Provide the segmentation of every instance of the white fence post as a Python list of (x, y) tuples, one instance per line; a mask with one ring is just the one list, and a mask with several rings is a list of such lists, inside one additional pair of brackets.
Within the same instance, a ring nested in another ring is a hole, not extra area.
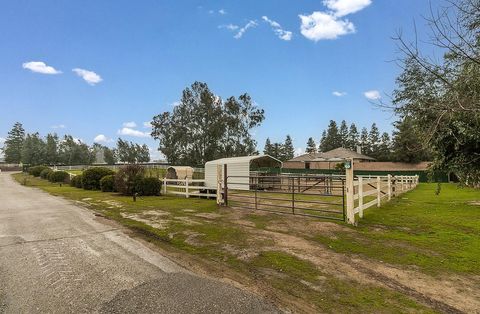
[(363, 218), (363, 177), (358, 177), (358, 199), (359, 217), (362, 218)]
[(221, 165), (217, 165), (217, 189), (216, 193), (217, 199), (217, 204), (222, 204), (222, 192), (221, 194), (222, 188), (222, 169)]
[(185, 180), (186, 196), (186, 198), (189, 198), (189, 182), (187, 177)]
[(164, 191), (164, 195), (167, 195), (167, 180), (165, 177), (163, 180)]
[(381, 205), (381, 179), (378, 175), (377, 177), (377, 207), (380, 207)]
[(346, 207), (347, 213), (347, 223), (351, 224), (355, 224), (354, 202), (354, 178), (353, 165), (354, 167), (353, 159), (351, 159), (350, 162), (350, 168), (346, 170), (346, 201), (347, 209)]
[(389, 173), (387, 176), (388, 193), (388, 201), (390, 201), (391, 200), (392, 192), (391, 175)]

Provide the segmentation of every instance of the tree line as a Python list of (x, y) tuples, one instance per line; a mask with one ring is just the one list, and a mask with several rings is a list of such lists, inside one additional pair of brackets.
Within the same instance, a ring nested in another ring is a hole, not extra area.
[(141, 145), (120, 139), (118, 139), (116, 148), (110, 148), (96, 143), (90, 146), (75, 138), (71, 135), (64, 135), (61, 139), (56, 133), (50, 133), (43, 137), (37, 132), (33, 133), (26, 133), (21, 123), (16, 122), (9, 132), (2, 149), (7, 163), (21, 163), (31, 165), (88, 165), (95, 162), (98, 154), (103, 154), (104, 161), (108, 164), (114, 164), (118, 162), (127, 163), (140, 163), (150, 161), (149, 149), (147, 145)]
[[(412, 163), (429, 160), (430, 156), (427, 150), (417, 146), (420, 141), (417, 133), (413, 132), (409, 121), (395, 122), (394, 125), (395, 129), (391, 137), (387, 132), (381, 133), (374, 122), (369, 130), (365, 127), (359, 132), (357, 126), (352, 122), (349, 127), (345, 120), (342, 120), (339, 127), (336, 121), (331, 120), (326, 130), (323, 131), (318, 146), (312, 136), (307, 141), (305, 152), (309, 154), (313, 154), (319, 152), (326, 152), (341, 147), (356, 151), (360, 146), (362, 154), (372, 157), (380, 161), (394, 161)], [(291, 138), (288, 134), (284, 142), (276, 143), (272, 143), (269, 137), (266, 141), (263, 152), (282, 161), (293, 159), (295, 150)]]

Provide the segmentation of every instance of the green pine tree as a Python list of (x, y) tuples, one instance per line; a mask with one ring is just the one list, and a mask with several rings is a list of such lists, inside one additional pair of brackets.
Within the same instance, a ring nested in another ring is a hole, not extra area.
[(5, 158), (5, 162), (10, 163), (20, 163), (21, 161), (22, 148), (25, 137), (25, 131), (21, 123), (16, 122), (9, 133), (6, 139), (4, 144), (3, 151)]

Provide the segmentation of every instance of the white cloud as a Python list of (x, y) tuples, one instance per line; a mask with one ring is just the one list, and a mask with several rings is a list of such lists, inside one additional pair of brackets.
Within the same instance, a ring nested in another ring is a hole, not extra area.
[(323, 4), (331, 10), (332, 10), (335, 16), (340, 17), (357, 12), (369, 6), (373, 2), (370, 0), (323, 0)]
[(381, 99), (381, 96), (379, 91), (377, 90), (372, 90), (364, 92), (364, 95), (367, 99), (372, 100), (377, 100)]
[(0, 143), (4, 143), (6, 139), (2, 137), (0, 137)]
[(35, 73), (48, 74), (52, 75), (55, 74), (59, 74), (63, 72), (57, 70), (51, 66), (46, 65), (44, 62), (38, 61), (32, 61), (30, 62), (26, 62), (22, 64), (23, 69), (28, 69)]
[(143, 122), (144, 129), (145, 128), (152, 128), (152, 121), (145, 121), (147, 122)]
[(96, 143), (106, 143), (113, 142), (113, 140), (108, 138), (104, 135), (102, 134), (100, 134), (96, 136), (93, 141)]
[(222, 15), (226, 15), (227, 13), (227, 11), (223, 9), (221, 9), (217, 12)]
[(125, 122), (123, 123), (123, 127), (132, 128), (134, 128), (138, 125), (133, 121), (129, 121), (131, 122)]
[(50, 128), (55, 129), (64, 129), (67, 127), (63, 124), (58, 124), (60, 125), (54, 125)]
[(175, 107), (181, 104), (181, 102), (180, 101), (176, 101), (170, 104), (169, 105), (169, 106), (174, 107)]
[(240, 26), (232, 24), (228, 24), (226, 25), (221, 25), (217, 28), (222, 28), (220, 29), (224, 28), (227, 29), (231, 31), (234, 31), (240, 28), (238, 27)]
[(299, 15), (301, 22), (301, 34), (307, 38), (311, 40), (316, 41), (327, 39), (335, 39), (342, 35), (350, 34), (355, 32), (355, 26), (351, 22), (346, 19), (342, 20), (329, 13), (315, 11), (310, 15)]
[(292, 33), (293, 32), (284, 30), (279, 23), (270, 19), (266, 16), (262, 16), (262, 19), (271, 26), (276, 35), (281, 39), (286, 41), (290, 41), (292, 38)]
[(323, 0), (323, 4), (330, 10), (325, 12), (316, 11), (309, 15), (299, 15), (301, 22), (301, 33), (308, 39), (316, 41), (327, 39), (335, 39), (340, 36), (355, 33), (356, 29), (353, 23), (343, 17), (357, 12), (365, 8), (371, 4), (373, 0)]
[(342, 97), (346, 95), (347, 94), (346, 92), (334, 91), (332, 94), (337, 97)]
[(137, 137), (149, 137), (150, 135), (150, 133), (148, 132), (144, 132), (130, 128), (126, 127), (121, 128), (123, 129), (118, 130), (117, 134), (122, 135)]
[(256, 27), (258, 25), (256, 21), (250, 20), (245, 26), (239, 29), (237, 33), (234, 37), (235, 39), (239, 39), (242, 38), (245, 33), (248, 29)]
[(74, 72), (88, 83), (88, 84), (93, 86), (94, 85), (102, 81), (103, 80), (99, 75), (92, 71), (87, 70), (78, 68), (72, 69), (73, 73)]

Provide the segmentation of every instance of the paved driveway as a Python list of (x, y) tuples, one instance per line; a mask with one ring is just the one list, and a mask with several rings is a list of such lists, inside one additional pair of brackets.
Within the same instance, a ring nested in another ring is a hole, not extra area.
[(277, 312), (274, 307), (262, 299), (226, 284), (194, 275), (160, 254), (155, 252), (111, 226), (102, 223), (90, 212), (63, 199), (51, 196), (42, 191), (17, 184), (8, 173), (0, 173), (0, 313), (69, 313), (73, 312), (138, 313), (251, 313)]

